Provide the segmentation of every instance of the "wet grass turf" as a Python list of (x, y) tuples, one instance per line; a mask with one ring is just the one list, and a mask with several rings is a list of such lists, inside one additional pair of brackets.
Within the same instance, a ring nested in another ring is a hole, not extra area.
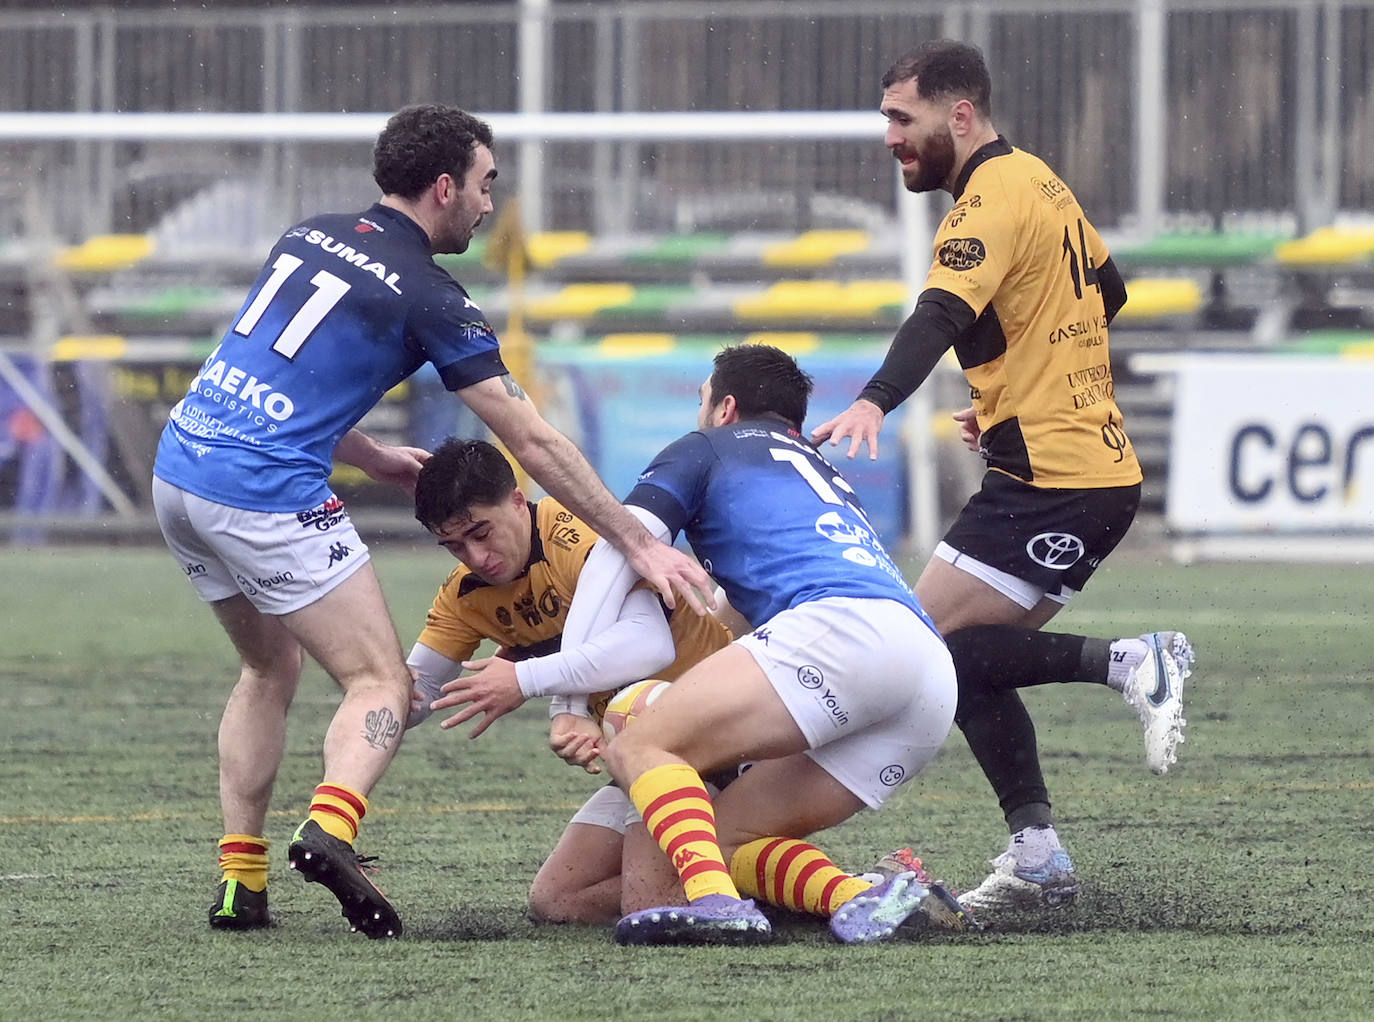
[[(382, 855), (380, 880), (407, 922), (405, 940), (375, 943), (348, 932), (331, 897), (286, 873), (285, 846), (319, 776), (319, 745), (335, 700), (332, 683), (313, 667), (300, 687), (271, 821), (274, 929), (254, 934), (211, 933), (204, 921), (216, 877), (216, 724), (235, 669), (229, 646), (162, 550), (87, 548), (0, 552), (8, 593), (0, 623), (0, 906), (6, 965), (0, 972), (0, 1018), (489, 1018), (840, 1019), (1365, 1018), (1369, 1007), (1374, 885), (1367, 863), (1371, 754), (1374, 574), (1360, 567), (1174, 566), (1129, 553), (1105, 569), (1055, 628), (1113, 635), (1184, 626), (1200, 653), (1179, 765), (1161, 779), (1148, 774), (1131, 711), (1104, 688), (1056, 685), (1028, 693), (1062, 832), (1084, 879), (1078, 906), (1047, 918), (1013, 920), (986, 933), (859, 949), (836, 946), (816, 922), (778, 913), (778, 944), (760, 949), (621, 949), (601, 929), (532, 926), (522, 915), (526, 884), (574, 808), (596, 782), (544, 753), (544, 708), (527, 706), (477, 741), (428, 725), (412, 734), (374, 798), (359, 850)], [(991, 795), (956, 732), (934, 764), (879, 813), (867, 813), (817, 839), (839, 861), (859, 868), (897, 845), (913, 845), (937, 874), (958, 887), (976, 884), (1006, 838)], [(449, 562), (429, 551), (385, 546), (376, 557), (407, 647)]]

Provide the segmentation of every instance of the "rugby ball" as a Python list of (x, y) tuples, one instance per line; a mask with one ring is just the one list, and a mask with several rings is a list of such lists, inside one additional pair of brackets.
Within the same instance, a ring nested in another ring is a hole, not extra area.
[(608, 741), (625, 728), (637, 716), (641, 714), (670, 687), (670, 682), (656, 679), (650, 679), (633, 683), (618, 691), (610, 698), (602, 717), (601, 724), (604, 735)]

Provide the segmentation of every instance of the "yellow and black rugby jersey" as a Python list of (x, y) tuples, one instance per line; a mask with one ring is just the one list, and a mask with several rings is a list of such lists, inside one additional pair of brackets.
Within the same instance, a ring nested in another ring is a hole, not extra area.
[(1106, 312), (1095, 269), (1109, 258), (1105, 245), (1070, 190), (1041, 159), (1011, 146), (1002, 136), (972, 154), (955, 187), (956, 202), (938, 229), (927, 287), (952, 293), (968, 304), (977, 317), (973, 325), (954, 341), (955, 352), (968, 379), (989, 465), (1040, 487), (1096, 488), (1140, 483), (1141, 471), (1114, 398)]
[[(505, 585), (488, 585), (462, 564), (449, 575), (433, 601), (418, 641), (453, 661), (468, 660), (483, 640), (490, 639), (505, 648), (505, 657), (517, 661), (558, 651), (569, 605), (588, 554), (599, 537), (591, 528), (553, 499), (547, 497), (531, 504), (531, 554), (524, 573)], [(659, 676), (669, 681), (732, 640), (730, 632), (715, 619), (697, 614), (684, 604), (668, 619), (678, 656)]]

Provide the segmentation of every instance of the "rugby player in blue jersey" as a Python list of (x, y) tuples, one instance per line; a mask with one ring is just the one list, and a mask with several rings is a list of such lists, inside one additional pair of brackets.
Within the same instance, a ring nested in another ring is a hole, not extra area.
[[(964, 917), (949, 894), (928, 887), (910, 870), (877, 884), (844, 873), (803, 837), (879, 805), (932, 759), (951, 727), (956, 695), (954, 669), (947, 649), (872, 529), (853, 490), (801, 433), (812, 381), (785, 352), (761, 345), (723, 349), (702, 389), (698, 428), (667, 447), (644, 472), (626, 502), (662, 538), (682, 531), (735, 610), (754, 627), (686, 672), (604, 750), (604, 759), (683, 881), (688, 904), (635, 911), (620, 920), (615, 934), (622, 943), (758, 942), (772, 936), (768, 919), (740, 893), (829, 918), (834, 935), (845, 941), (879, 940), (916, 915)], [(722, 829), (701, 776), (747, 762), (754, 763), (716, 799)], [(610, 605), (622, 598), (619, 584), (606, 587)]]
[(285, 742), (285, 721), (307, 653), (339, 683), (343, 696), (323, 744), (324, 775), (289, 849), (290, 865), (335, 894), (349, 923), (374, 938), (401, 935), (401, 918), (360, 868), (353, 844), (371, 792), (397, 751), (410, 704), (411, 678), (365, 546), (327, 481), (336, 460), (412, 492), (426, 451), (380, 444), (353, 427), (386, 392), (426, 363), (483, 420), (541, 486), (615, 545), (672, 606), (674, 589), (699, 611), (708, 576), (689, 558), (658, 541), (610, 494), (572, 443), (542, 419), (502, 362), (497, 337), (474, 301), (431, 256), (464, 251), (488, 212), (496, 172), (490, 126), (456, 107), (420, 104), (390, 117), (374, 148), (374, 176), (383, 198), (362, 213), (322, 214), (292, 227), (279, 239), (231, 326), (169, 416), (154, 466), (153, 501), (166, 542), (201, 599), (209, 603), (240, 655), (242, 669), (219, 726), (220, 792), (225, 834), (220, 843), (221, 881), (208, 919), (216, 928), (251, 929), (268, 925), (266, 813)]

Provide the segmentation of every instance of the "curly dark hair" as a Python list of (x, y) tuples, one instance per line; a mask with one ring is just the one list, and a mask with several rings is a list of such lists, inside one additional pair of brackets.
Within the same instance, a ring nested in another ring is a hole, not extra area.
[(734, 395), (740, 419), (772, 415), (780, 418), (799, 432), (805, 418), (813, 383), (812, 377), (801, 369), (792, 356), (775, 347), (755, 344), (741, 344), (725, 348), (715, 356), (710, 384), (713, 407), (718, 404), (728, 395)]
[(917, 96), (924, 100), (951, 98), (967, 99), (985, 120), (992, 116), (990, 75), (982, 53), (976, 46), (953, 40), (936, 40), (925, 42), (902, 56), (886, 72), (881, 81), (882, 89), (913, 79), (917, 81)]
[(494, 135), (489, 124), (458, 108), (441, 104), (423, 104), (405, 107), (390, 118), (378, 138), (374, 148), (374, 179), (384, 194), (414, 199), (446, 172), (461, 183), (473, 165), (475, 147), (479, 144), (492, 148)]
[(471, 507), (495, 505), (507, 498), (516, 487), (516, 480), (512, 466), (499, 449), (484, 440), (462, 440), (450, 437), (439, 446), (420, 469), (415, 492), (415, 518), (433, 533), (455, 518), (468, 516)]

